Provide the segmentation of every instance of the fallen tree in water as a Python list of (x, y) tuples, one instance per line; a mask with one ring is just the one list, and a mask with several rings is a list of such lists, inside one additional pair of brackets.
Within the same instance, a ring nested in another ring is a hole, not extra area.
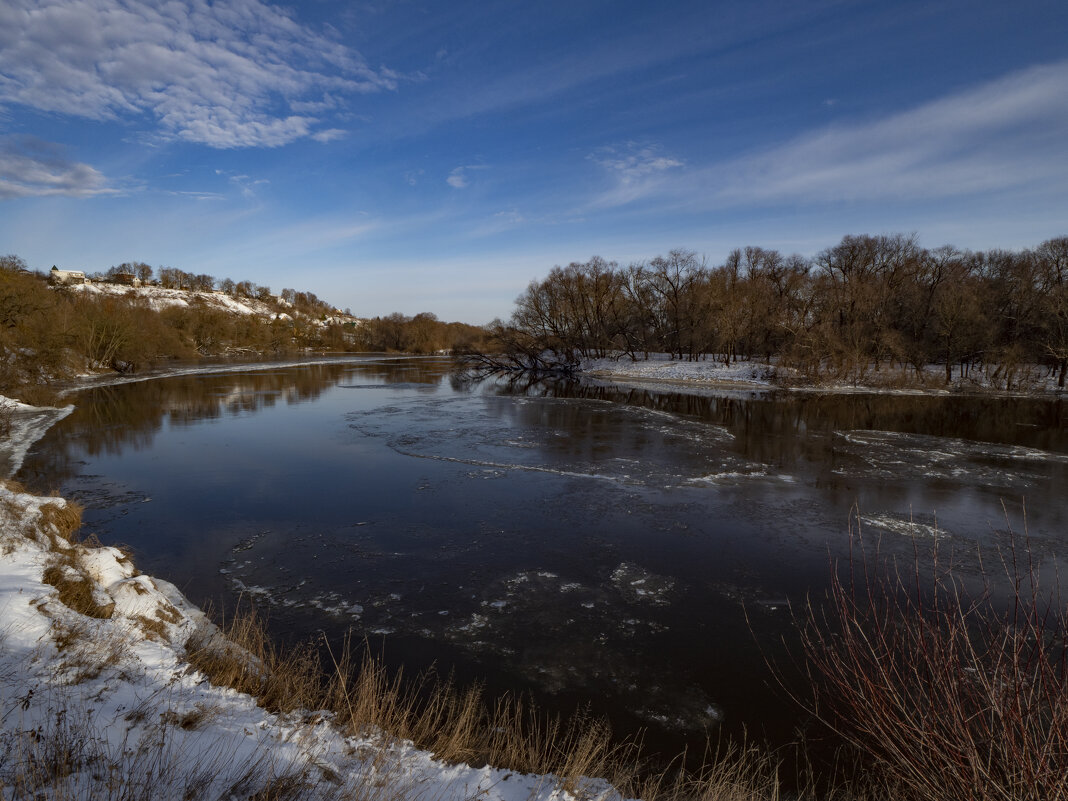
[(521, 329), (513, 325), (506, 325), (498, 320), (490, 325), (489, 330), (492, 347), (486, 350), (474, 350), (460, 355), (467, 365), (476, 371), (495, 372), (522, 372), (540, 375), (571, 376), (579, 369), (580, 360), (574, 349), (566, 345), (562, 339), (549, 335), (535, 334)]

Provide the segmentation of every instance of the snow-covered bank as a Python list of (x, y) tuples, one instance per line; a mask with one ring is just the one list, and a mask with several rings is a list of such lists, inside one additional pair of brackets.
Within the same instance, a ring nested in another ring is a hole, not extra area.
[(589, 360), (582, 363), (580, 372), (589, 376), (621, 382), (660, 382), (697, 388), (751, 389), (779, 389), (827, 393), (874, 393), (924, 395), (977, 392), (1016, 396), (1037, 393), (1063, 394), (1066, 390), (1057, 388), (1056, 379), (1040, 366), (1027, 366), (1018, 370), (1012, 388), (1001, 387), (996, 379), (997, 369), (988, 374), (976, 369), (966, 376), (955, 366), (949, 385), (944, 383), (945, 365), (928, 365), (920, 381), (914, 374), (903, 376), (900, 370), (871, 371), (855, 383), (831, 380), (814, 383), (804, 382), (795, 371), (775, 363), (767, 364), (762, 361), (735, 361), (728, 365), (718, 358), (695, 361), (673, 359), (667, 354), (650, 354), (649, 358), (635, 361), (626, 356)]
[(634, 361), (627, 357), (588, 360), (581, 365), (582, 372), (591, 376), (618, 379), (633, 379), (643, 381), (663, 381), (756, 388), (773, 388), (777, 368), (760, 363), (736, 361), (729, 365), (713, 359), (701, 361), (687, 361), (672, 359), (666, 354), (650, 354), (649, 359)]
[[(69, 537), (74, 514), (62, 498), (35, 496), (10, 483), (0, 483), (0, 797), (203, 799), (275, 798), (444, 799), (476, 798), (505, 801), (536, 799), (603, 798), (617, 796), (604, 781), (586, 781), (573, 795), (555, 778), (437, 762), (429, 753), (383, 735), (347, 736), (331, 723), (329, 714), (312, 710), (277, 716), (259, 707), (251, 696), (213, 685), (185, 658), (190, 639), (228, 647), (206, 616), (169, 583), (142, 575), (119, 549), (74, 543)], [(5, 441), (10, 454), (25, 453), (33, 437), (43, 433), (42, 425), (21, 429), (23, 439)]]
[(256, 361), (207, 362), (166, 366), (137, 373), (122, 374), (111, 372), (80, 375), (71, 385), (58, 392), (61, 396), (84, 389), (142, 382), (164, 378), (188, 376), (253, 372), (295, 367), (355, 363), (365, 364), (376, 360), (423, 359), (438, 357), (389, 354), (389, 356), (358, 353), (295, 357), (280, 359), (267, 359)]

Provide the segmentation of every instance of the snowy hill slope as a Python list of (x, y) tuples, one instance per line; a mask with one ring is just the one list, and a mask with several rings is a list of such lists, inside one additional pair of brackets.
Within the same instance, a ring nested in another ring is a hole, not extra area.
[(99, 282), (71, 285), (68, 289), (90, 296), (110, 296), (136, 298), (144, 301), (156, 311), (174, 307), (188, 307), (196, 302), (210, 307), (236, 314), (272, 317), (279, 313), (272, 305), (258, 299), (245, 297), (238, 298), (222, 292), (211, 292), (164, 288), (155, 286), (137, 287)]

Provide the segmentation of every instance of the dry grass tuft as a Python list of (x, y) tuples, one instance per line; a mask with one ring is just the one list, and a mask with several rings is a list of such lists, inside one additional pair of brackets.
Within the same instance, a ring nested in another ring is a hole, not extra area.
[(328, 662), (321, 661), (320, 650), (308, 644), (287, 650), (278, 649), (268, 638), (262, 619), (248, 609), (224, 624), (226, 643), (201, 639), (187, 645), (187, 659), (214, 683), (252, 694), (268, 711), (327, 710), (337, 725), (352, 733), (409, 740), (444, 761), (493, 766), (523, 773), (551, 774), (558, 788), (581, 798), (589, 794), (585, 784), (592, 776), (608, 781), (626, 797), (639, 797), (649, 801), (772, 801), (780, 797), (776, 760), (756, 747), (724, 747), (710, 757), (705, 767), (694, 774), (677, 769), (652, 774), (636, 741), (615, 741), (607, 721), (581, 711), (567, 719), (543, 714), (522, 698), (506, 697), (488, 703), (479, 687), (461, 689), (431, 672), (407, 681), (401, 672), (392, 673), (365, 648), (358, 659), (350, 642), (336, 655), (327, 646)]
[(42, 578), (43, 582), (57, 588), (59, 601), (74, 611), (92, 618), (107, 619), (112, 616), (115, 606), (114, 601), (99, 603), (94, 592), (94, 584), (89, 578), (69, 565), (54, 564), (45, 569)]
[(188, 731), (201, 729), (220, 714), (221, 710), (216, 707), (209, 707), (197, 702), (193, 708), (181, 713), (169, 710), (161, 716), (162, 722)]
[(41, 521), (44, 526), (53, 528), (56, 534), (69, 543), (74, 543), (75, 535), (81, 525), (83, 509), (80, 505), (72, 501), (67, 501), (63, 503), (46, 503), (41, 508)]
[(137, 615), (133, 618), (149, 638), (153, 635), (158, 639), (162, 641), (168, 642), (167, 631), (162, 621), (156, 619), (152, 619), (141, 615)]
[(126, 640), (116, 632), (106, 633), (102, 636), (91, 631), (88, 622), (83, 619), (79, 621), (54, 621), (49, 633), (58, 652), (57, 666), (65, 675), (66, 683), (74, 685), (98, 678), (106, 670), (118, 668), (127, 654)]
[(86, 642), (88, 638), (88, 627), (83, 623), (73, 624), (56, 621), (50, 631), (51, 636), (59, 653), (63, 654)]
[(155, 612), (156, 617), (160, 620), (168, 623), (175, 624), (181, 622), (182, 617), (178, 610), (168, 603), (162, 602), (157, 605)]
[(322, 709), (321, 701), (326, 695), (326, 681), (316, 650), (309, 644), (286, 650), (280, 649), (271, 641), (260, 618), (251, 610), (234, 618), (224, 625), (226, 640), (215, 637), (193, 637), (186, 645), (186, 658), (192, 666), (206, 675), (213, 684), (229, 687), (256, 697), (258, 704), (270, 712), (283, 713), (301, 709)]

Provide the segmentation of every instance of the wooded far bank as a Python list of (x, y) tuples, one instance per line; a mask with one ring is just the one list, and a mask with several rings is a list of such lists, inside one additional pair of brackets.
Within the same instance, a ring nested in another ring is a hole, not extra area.
[(0, 392), (31, 402), (49, 402), (50, 384), (92, 370), (136, 372), (168, 360), (218, 356), (251, 358), (309, 351), (395, 351), (429, 353), (485, 347), (488, 334), (483, 327), (440, 321), (431, 313), (358, 319), (309, 293), (286, 289), (274, 296), (269, 287), (160, 268), (156, 273), (147, 263), (127, 263), (90, 277), (76, 272), (77, 283), (69, 280), (71, 271), (60, 271), (61, 276), (32, 271), (20, 257), (0, 255)]
[(958, 366), (961, 374), (993, 365), (1011, 385), (1011, 373), (1023, 365), (1045, 364), (1063, 388), (1068, 367), (1068, 237), (1053, 238), (1029, 250), (973, 252), (947, 246), (925, 250), (912, 235), (848, 236), (810, 259), (753, 246), (732, 251), (723, 264), (712, 266), (692, 251), (680, 250), (626, 267), (598, 258), (554, 268), (544, 280), (532, 282), (518, 300), (510, 322), (491, 325), (498, 346), (517, 365), (574, 365), (584, 358), (600, 358), (620, 352), (636, 359), (663, 351), (679, 359), (775, 359), (811, 379), (829, 378), (861, 383), (870, 372), (884, 366), (918, 378), (928, 364), (944, 364), (947, 383)]

